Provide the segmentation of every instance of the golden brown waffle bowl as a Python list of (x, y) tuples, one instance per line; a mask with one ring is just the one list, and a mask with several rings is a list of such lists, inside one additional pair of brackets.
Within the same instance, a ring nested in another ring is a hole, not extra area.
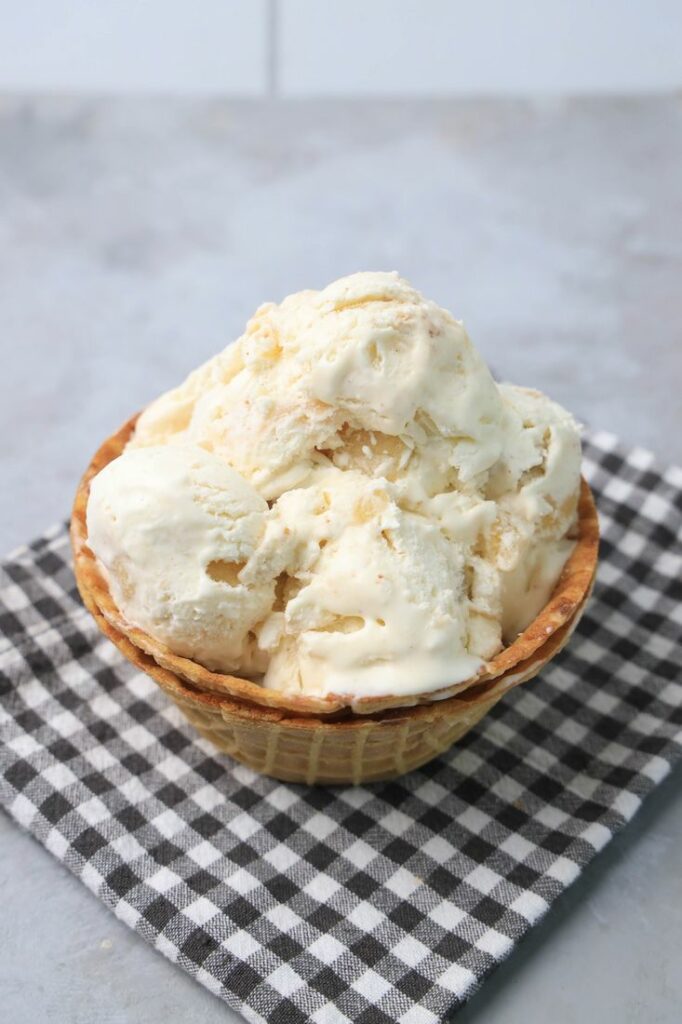
[(198, 730), (222, 750), (255, 769), (285, 781), (329, 784), (371, 782), (400, 775), (436, 757), (480, 720), (508, 689), (535, 676), (566, 642), (578, 622), (591, 591), (596, 570), (599, 538), (597, 514), (588, 484), (583, 480), (578, 512), (577, 543), (548, 604), (526, 630), (470, 680), (426, 694), (354, 699), (347, 695), (331, 695), (325, 698), (286, 694), (263, 688), (255, 681), (210, 671), (195, 661), (174, 655), (167, 647), (127, 622), (114, 602), (87, 542), (86, 510), (91, 478), (122, 452), (135, 427), (136, 416), (102, 444), (83, 477), (76, 494), (71, 523), (75, 574), (81, 596), (103, 633), (113, 641), (126, 658), (150, 675), (181, 708)]

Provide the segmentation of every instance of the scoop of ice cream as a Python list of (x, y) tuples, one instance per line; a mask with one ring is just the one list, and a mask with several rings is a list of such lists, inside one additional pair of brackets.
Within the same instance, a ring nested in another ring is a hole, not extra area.
[(581, 451), (578, 426), (571, 415), (540, 392), (501, 384), (500, 392), (506, 405), (505, 449), (501, 461), (500, 476), (493, 474), (488, 486), (488, 493), (496, 496), (498, 513), (486, 541), (485, 550), (489, 561), (500, 574), (502, 640), (508, 644), (532, 621), (548, 600), (564, 565), (574, 546), (569, 534), (576, 519), (580, 479)]
[(316, 694), (350, 694), (357, 696), (402, 692), (417, 693), (463, 681), (475, 675), (484, 662), (468, 643), (469, 604), (466, 592), (464, 548), (448, 542), (436, 524), (417, 514), (404, 511), (396, 504), (392, 486), (383, 480), (373, 480), (358, 472), (329, 469), (318, 474), (313, 485), (284, 494), (278, 501), (253, 567), (257, 572), (261, 559), (271, 572), (274, 558), (278, 557), (280, 606), (265, 620), (259, 632), (259, 641), (272, 655), (263, 683), (272, 688)]
[(548, 539), (555, 539), (564, 535), (575, 519), (579, 489), (581, 450), (578, 427), (572, 416), (560, 406), (536, 390), (504, 384), (498, 387), (505, 405), (506, 423), (503, 455), (499, 463), (499, 475), (493, 474), (487, 486), (487, 492), (496, 498), (501, 508), (533, 525), (539, 536)]
[[(491, 467), (500, 455), (503, 406), (489, 371), (471, 344), (462, 324), (393, 273), (359, 273), (338, 281), (319, 292), (305, 291), (289, 296), (280, 305), (264, 304), (247, 326), (226, 371), (188, 380), (185, 385), (150, 408), (136, 433), (134, 444), (149, 444), (149, 424), (164, 427), (168, 406), (181, 403), (183, 428), (192, 441), (212, 451), (238, 469), (269, 500), (304, 481), (312, 468), (329, 461), (338, 466), (409, 479), (433, 494), (454, 484), (466, 486)], [(162, 432), (155, 428), (153, 441), (162, 440)]]
[(505, 384), (498, 387), (504, 405), (502, 454), (490, 471), (480, 494), (473, 495), (455, 491), (436, 496), (419, 504), (420, 511), (434, 519), (451, 541), (466, 545), (473, 614), (471, 632), (483, 649), (512, 642), (546, 604), (574, 544), (568, 535), (575, 521), (579, 490), (581, 453), (578, 427), (571, 415), (540, 392)]
[[(140, 458), (108, 483), (93, 482), (92, 545), (111, 578), (114, 597), (132, 621), (203, 664), (246, 673), (262, 668), (265, 686), (314, 694), (420, 693), (469, 678), (531, 622), (550, 596), (572, 547), (580, 478), (579, 429), (570, 415), (537, 391), (495, 384), (460, 323), (393, 273), (361, 273), (339, 280), (321, 291), (304, 291), (259, 308), (239, 340), (145, 410), (124, 459)], [(212, 500), (229, 499), (229, 511), (215, 513), (196, 497), (197, 473), (212, 475)], [(157, 530), (163, 541), (153, 553), (150, 537)], [(215, 565), (239, 566), (216, 576)], [(241, 555), (228, 546), (242, 538)]]
[(200, 448), (176, 445), (127, 450), (92, 479), (87, 512), (88, 543), (105, 572), (114, 601), (129, 622), (167, 644), (177, 654), (196, 659), (215, 671), (257, 671), (263, 664), (250, 631), (270, 610), (274, 596), (274, 578), (263, 577), (243, 583), (243, 575), (264, 533), (267, 505), (248, 483), (223, 462)]

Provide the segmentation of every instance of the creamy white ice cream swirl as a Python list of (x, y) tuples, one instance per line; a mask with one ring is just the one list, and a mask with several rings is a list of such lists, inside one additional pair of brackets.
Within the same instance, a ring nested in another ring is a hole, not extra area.
[(180, 653), (218, 670), (262, 675), (264, 686), (312, 694), (378, 695), (428, 692), (469, 678), (533, 619), (548, 598), (572, 549), (580, 470), (579, 432), (572, 416), (538, 392), (495, 383), (460, 323), (393, 273), (362, 273), (260, 308), (239, 340), (145, 410), (127, 451), (93, 480), (88, 512), (89, 543), (106, 572), (116, 604), (129, 619)]

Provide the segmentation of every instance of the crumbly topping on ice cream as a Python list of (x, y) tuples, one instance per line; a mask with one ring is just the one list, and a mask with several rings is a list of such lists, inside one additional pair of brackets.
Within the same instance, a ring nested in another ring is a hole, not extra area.
[(184, 384), (159, 398), (141, 416), (129, 448), (94, 479), (88, 509), (89, 544), (105, 570), (117, 605), (131, 622), (211, 669), (263, 676), (264, 686), (313, 694), (375, 695), (425, 692), (468, 679), (535, 617), (548, 599), (569, 554), (579, 488), (580, 448), (577, 426), (569, 414), (538, 392), (495, 383), (460, 323), (393, 273), (363, 273), (339, 280), (320, 292), (306, 291), (260, 307), (237, 342), (189, 376)]

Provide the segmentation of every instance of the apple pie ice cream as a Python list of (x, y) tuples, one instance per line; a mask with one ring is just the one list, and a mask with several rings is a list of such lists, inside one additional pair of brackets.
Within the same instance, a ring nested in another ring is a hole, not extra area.
[(259, 308), (238, 340), (144, 410), (126, 450), (93, 478), (87, 509), (88, 541), (122, 616), (170, 649), (217, 672), (235, 674), (287, 693), (362, 696), (427, 693), (476, 678), (495, 655), (529, 625), (550, 598), (572, 549), (580, 482), (579, 429), (570, 414), (536, 390), (496, 384), (460, 322), (393, 273), (360, 273), (341, 279), (321, 291), (304, 291)]

